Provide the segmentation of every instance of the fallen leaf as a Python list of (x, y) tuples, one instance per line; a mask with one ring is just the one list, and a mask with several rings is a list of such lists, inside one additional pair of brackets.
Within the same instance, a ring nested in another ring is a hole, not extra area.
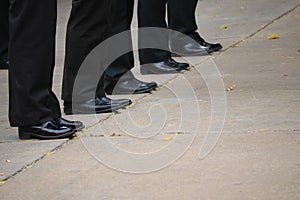
[(6, 181), (0, 181), (0, 185), (3, 185), (5, 182)]
[(10, 163), (12, 161), (10, 160), (6, 160), (6, 163)]
[(144, 123), (144, 119), (137, 119), (136, 122), (140, 123)]
[(219, 27), (222, 29), (227, 29), (229, 27), (227, 25), (223, 25)]
[(268, 38), (269, 40), (276, 39), (280, 38), (280, 36), (275, 34), (272, 34), (268, 36)]
[(272, 130), (265, 128), (261, 128), (263, 129), (254, 130), (254, 132), (270, 132)]
[(288, 76), (288, 74), (284, 74), (286, 73), (282, 74), (281, 76), (286, 77), (284, 76)]
[(53, 154), (54, 152), (49, 151), (50, 152), (46, 152), (48, 153), (44, 156), (49, 156)]
[(297, 51), (300, 52), (300, 50)]
[(162, 140), (169, 141), (173, 140), (173, 138), (171, 137), (166, 137)]
[(0, 173), (0, 176), (4, 176), (4, 173)]
[(231, 87), (227, 87), (226, 90), (227, 91), (231, 91), (235, 89), (235, 86), (229, 86)]

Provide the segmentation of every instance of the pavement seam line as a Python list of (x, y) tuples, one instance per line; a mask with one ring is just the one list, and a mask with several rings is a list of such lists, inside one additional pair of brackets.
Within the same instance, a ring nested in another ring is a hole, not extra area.
[[(14, 173), (6, 178), (0, 181), (0, 186), (1, 186), (14, 177), (20, 173), (24, 172), (27, 169), (33, 167), (46, 157), (50, 156), (54, 154), (66, 146), (71, 142), (69, 141), (75, 141), (79, 138), (80, 138), (88, 131), (95, 128), (104, 121), (114, 116), (114, 114), (112, 114), (107, 117), (101, 120), (93, 125), (86, 128), (78, 135), (74, 138), (70, 140), (65, 141), (65, 142), (49, 151), (45, 154), (39, 158), (32, 162), (26, 165), (19, 170)], [(275, 22), (281, 19), (285, 16), (291, 13), (300, 7), (300, 3), (293, 8), (285, 12), (268, 23), (249, 35), (233, 44), (228, 47), (222, 51), (219, 52), (209, 57), (215, 58), (214, 57), (226, 52), (231, 49), (245, 41), (251, 38), (262, 31)], [(183, 74), (189, 72), (187, 71), (184, 72), (179, 74), (170, 79), (166, 82), (159, 86), (157, 90), (159, 91), (160, 90)], [(122, 110), (126, 110), (131, 107), (133, 107), (144, 99), (153, 94), (149, 93), (139, 98), (132, 104), (135, 104), (127, 108)], [(196, 70), (193, 68), (200, 66), (206, 61), (210, 58), (207, 58), (198, 64), (192, 67), (189, 71)], [(286, 130), (274, 130), (272, 131), (279, 132), (284, 131)], [(300, 131), (296, 129), (291, 131), (295, 132)], [(245, 133), (254, 133), (252, 132), (246, 131)], [(121, 113), (122, 111), (121, 112), (117, 112), (117, 113)]]
[(281, 19), (294, 11), (299, 8), (300, 8), (300, 3), (291, 9), (285, 12), (279, 16), (269, 22), (265, 25), (260, 28), (256, 31), (247, 36), (239, 41), (238, 41), (235, 43), (231, 45), (222, 51), (218, 52), (220, 53), (215, 54), (215, 56), (220, 55), (220, 54), (225, 52), (229, 50), (251, 38), (259, 33), (275, 22)]
[(22, 167), (21, 169), (10, 175), (4, 179), (0, 181), (0, 186), (4, 184), (8, 181), (13, 178), (20, 173), (21, 173), (30, 168), (34, 166), (40, 161), (46, 157), (53, 155), (54, 153), (61, 149), (65, 146), (71, 141), (69, 140), (68, 140), (64, 142), (58, 146), (53, 148), (43, 155), (32, 162)]

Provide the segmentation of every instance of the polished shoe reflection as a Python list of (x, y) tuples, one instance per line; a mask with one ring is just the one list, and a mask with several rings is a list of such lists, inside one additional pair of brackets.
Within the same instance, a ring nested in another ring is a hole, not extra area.
[(142, 75), (151, 74), (171, 74), (178, 73), (189, 68), (189, 64), (187, 63), (180, 63), (176, 61), (171, 58), (170, 58), (166, 61), (165, 61), (154, 63), (147, 64), (141, 65), (140, 70)]
[(171, 58), (167, 61), (171, 64), (171, 65), (176, 66), (182, 70), (189, 70), (190, 69), (190, 65), (187, 63), (182, 63), (178, 62)]
[(199, 42), (200, 46), (202, 47), (200, 48), (206, 49), (207, 52), (212, 53), (210, 52), (215, 52), (221, 50), (223, 48), (221, 44), (219, 43), (214, 44), (210, 43), (207, 42), (203, 40), (202, 42)]
[(19, 127), (19, 138), (23, 140), (28, 139), (45, 139), (43, 140), (70, 138), (74, 135), (75, 131), (71, 128), (70, 127), (62, 126), (53, 121), (49, 121), (39, 125), (31, 126)]
[(188, 35), (194, 40), (193, 42), (189, 42), (185, 44), (178, 42), (178, 45), (175, 41), (171, 46), (172, 46), (172, 56), (176, 57), (179, 56), (202, 56), (209, 55), (210, 53), (218, 51), (222, 49), (223, 48), (221, 44), (219, 43), (215, 43), (215, 44), (207, 42), (196, 32), (195, 33)]
[(106, 86), (105, 90), (107, 94), (138, 94), (147, 93), (153, 90), (157, 87), (157, 83), (153, 82), (144, 82), (139, 80), (134, 77), (129, 77), (131, 78), (122, 78), (118, 81), (110, 81), (110, 84)]
[(221, 44), (219, 43), (214, 43), (216, 44), (206, 42), (197, 32), (196, 32), (191, 35), (191, 37), (196, 41), (197, 41), (200, 46), (208, 52), (210, 53), (213, 52), (221, 50), (223, 48)]
[(211, 51), (206, 47), (202, 46), (198, 43), (194, 42), (191, 42), (176, 48), (172, 48), (172, 55), (173, 57), (188, 56), (204, 56), (208, 55), (213, 51)]
[(55, 119), (54, 122), (59, 126), (64, 126), (70, 128), (75, 131), (75, 132), (80, 131), (85, 127), (82, 122), (78, 121), (71, 121), (60, 117), (60, 118)]
[(116, 111), (129, 105), (132, 103), (130, 99), (123, 99), (113, 100), (107, 97), (100, 97), (102, 98), (97, 98), (85, 101), (86, 102), (78, 103), (66, 102), (65, 100), (64, 105), (64, 110), (65, 114), (69, 115), (74, 114), (88, 114), (103, 113), (107, 113)]

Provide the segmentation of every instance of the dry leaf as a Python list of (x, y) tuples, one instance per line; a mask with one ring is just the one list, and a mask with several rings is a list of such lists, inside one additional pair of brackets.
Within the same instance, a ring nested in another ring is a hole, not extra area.
[(253, 131), (256, 132), (270, 132), (272, 130), (265, 128), (261, 129), (260, 129)]
[(171, 137), (166, 137), (162, 140), (169, 141), (173, 140), (173, 138)]
[(234, 86), (229, 86), (231, 87), (227, 87), (226, 90), (227, 91), (231, 91), (235, 89)]
[(10, 160), (6, 160), (6, 163), (10, 163), (12, 161)]
[(287, 74), (285, 74), (285, 73), (280, 76), (284, 76), (282, 77), (287, 76), (289, 75)]
[(49, 152), (51, 151), (47, 152), (48, 153), (44, 156), (49, 156), (53, 154), (55, 152)]
[(280, 38), (280, 36), (275, 34), (272, 34), (268, 36), (268, 38), (269, 40), (276, 39)]
[(300, 52), (300, 50), (297, 51)]
[(223, 25), (219, 27), (222, 29), (227, 29), (229, 27), (227, 25)]
[(4, 176), (4, 173), (0, 173), (0, 176)]
[(136, 122), (140, 123), (144, 123), (145, 122), (144, 119), (137, 119)]

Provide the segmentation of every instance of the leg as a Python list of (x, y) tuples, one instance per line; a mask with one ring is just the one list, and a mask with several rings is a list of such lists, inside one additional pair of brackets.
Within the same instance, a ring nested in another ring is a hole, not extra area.
[[(148, 27), (156, 27), (165, 29), (168, 28), (166, 22), (166, 0), (139, 0), (138, 5), (138, 24), (139, 28)], [(141, 64), (154, 63), (156, 62), (167, 61), (171, 56), (169, 52), (164, 50), (154, 49), (140, 49), (139, 54)], [(168, 49), (168, 34), (164, 33), (158, 31), (157, 33), (153, 34), (139, 34), (139, 44), (140, 48), (142, 47), (150, 41), (158, 47), (162, 47), (164, 49)]]
[[(106, 97), (105, 94), (103, 82), (103, 76), (99, 77), (100, 81), (95, 84), (91, 84), (88, 82), (80, 87), (76, 92), (76, 99), (73, 103), (73, 94), (74, 86), (77, 74), (83, 62), (90, 52), (106, 38), (108, 33), (110, 20), (109, 15), (111, 12), (112, 5), (110, 0), (73, 0), (71, 13), (68, 24), (66, 42), (66, 52), (64, 74), (63, 78), (62, 97), (65, 106), (64, 109), (66, 114), (83, 114), (96, 113), (111, 112), (128, 105), (132, 102), (128, 99), (112, 100)], [(95, 76), (95, 73), (87, 74), (88, 77), (80, 77), (88, 80), (91, 76)], [(89, 94), (95, 94), (95, 96), (91, 98)], [(102, 60), (101, 55), (99, 56), (98, 60)]]
[[(72, 4), (72, 8), (67, 28), (66, 43), (65, 63), (64, 70), (62, 92), (62, 99), (66, 102), (72, 102), (73, 89), (76, 77), (82, 63), (88, 54), (99, 44), (105, 39), (105, 34), (107, 33), (108, 29), (109, 22), (108, 15), (110, 11), (110, 0), (73, 0)], [(106, 96), (103, 87), (103, 83), (102, 79), (99, 83), (97, 91), (97, 95), (102, 96)], [(86, 90), (96, 90), (96, 86), (92, 86), (88, 85)], [(84, 92), (78, 92), (78, 95), (84, 97), (85, 96)]]
[(61, 117), (59, 103), (52, 90), (52, 80), (54, 64), (56, 16), (56, 0), (11, 0), (10, 21), (9, 27), (10, 31), (9, 39), (10, 37), (9, 55), (10, 61), (9, 78), (10, 84), (9, 91), (10, 95), (9, 114), (10, 122), (12, 126), (29, 126), (46, 122)]
[[(130, 31), (130, 28), (133, 15), (134, 1), (132, 0), (121, 0), (123, 1), (115, 0), (110, 0), (111, 4), (112, 4), (111, 8), (112, 8), (110, 15), (110, 21), (109, 32), (107, 37), (111, 37), (117, 34), (121, 33), (125, 31)], [(109, 84), (112, 81), (117, 81), (124, 75), (129, 72), (133, 68), (134, 64), (133, 52), (129, 52), (116, 60), (106, 69), (105, 74), (105, 85)], [(132, 41), (130, 36), (127, 41), (128, 41), (127, 45), (132, 49)]]
[[(190, 37), (199, 44), (193, 44), (193, 42), (189, 41), (175, 33), (171, 34), (170, 41), (170, 45), (173, 51), (175, 49), (184, 54), (191, 55), (195, 54), (196, 55), (202, 55), (200, 54), (206, 55), (211, 52), (220, 50), (223, 47), (219, 43), (213, 44), (206, 42), (197, 32), (198, 26), (197, 28), (195, 13), (198, 0), (185, 0), (187, 1), (179, 0), (168, 0), (168, 18), (169, 28), (182, 33)], [(179, 13), (185, 11), (184, 15), (179, 15)]]
[(0, 3), (0, 29), (1, 27), (0, 36), (0, 68), (3, 68), (8, 66), (4, 66), (8, 60), (8, 44), (9, 38), (8, 29), (9, 29), (8, 25), (9, 21), (8, 17), (9, 17), (8, 13), (9, 7), (9, 0), (2, 0)]
[[(168, 0), (168, 20), (169, 28), (173, 30), (175, 30), (184, 34), (189, 35), (197, 31), (198, 28), (196, 22), (195, 13), (198, 0), (184, 0), (186, 1), (180, 0)], [(178, 14), (181, 13), (184, 12), (184, 14)]]
[[(147, 83), (136, 79), (131, 71), (134, 65), (134, 57), (132, 51), (117, 59), (106, 69), (105, 74), (104, 81), (105, 91), (109, 94), (124, 94), (145, 93), (150, 92), (158, 86), (155, 82), (151, 82)], [(123, 1), (115, 0), (111, 0), (112, 6), (112, 10), (110, 18), (111, 19), (110, 28), (109, 32), (108, 37), (113, 36), (124, 31), (131, 31), (131, 23), (133, 15), (134, 4), (134, 0), (121, 0)], [(130, 34), (125, 45), (128, 45), (129, 49), (132, 49), (132, 40)], [(122, 48), (122, 46), (119, 47)]]

